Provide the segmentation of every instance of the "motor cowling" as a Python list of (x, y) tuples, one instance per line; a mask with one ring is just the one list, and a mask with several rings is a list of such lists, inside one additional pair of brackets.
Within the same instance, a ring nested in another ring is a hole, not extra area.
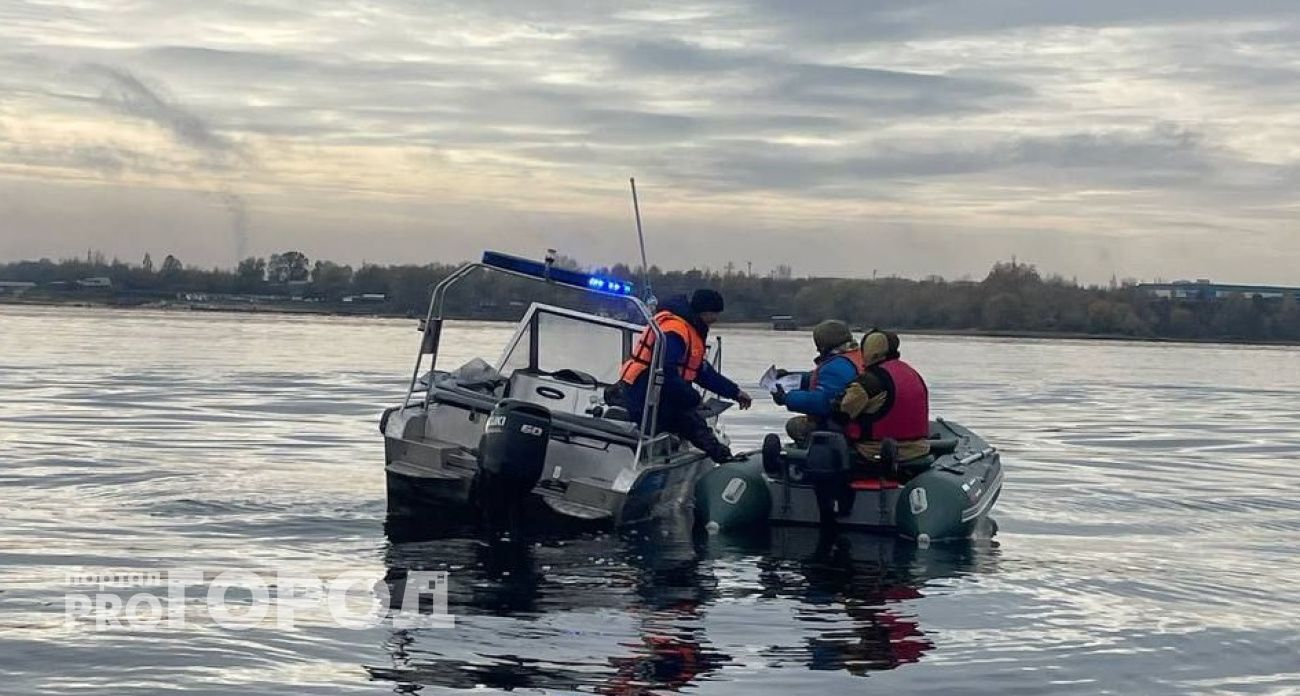
[(504, 400), (489, 415), (478, 449), (478, 476), (476, 487), (478, 501), (492, 523), (498, 523), (514, 515), (524, 498), (538, 482), (544, 468), (552, 425), (552, 418), (548, 409), (539, 405), (517, 400)]

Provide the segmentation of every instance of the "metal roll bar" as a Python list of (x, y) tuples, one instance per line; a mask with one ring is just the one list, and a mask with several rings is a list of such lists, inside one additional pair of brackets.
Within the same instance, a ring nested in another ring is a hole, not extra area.
[(601, 293), (581, 287), (479, 262), (471, 262), (461, 266), (434, 286), (422, 330), (422, 339), (403, 408), (412, 406), (411, 397), (415, 394), (424, 355), (430, 354), (430, 378), (424, 394), (425, 407), (430, 403), (434, 382), (433, 373), (436, 367), (443, 320), (443, 308), (448, 290), (478, 269), (502, 273), (511, 276), (621, 300), (636, 308), (648, 327), (655, 335), (645, 407), (640, 425), (641, 435), (636, 461), (641, 459), (641, 449), (648, 440), (652, 438), (657, 421), (659, 401), (664, 380), (662, 354), (665, 336), (648, 307), (642, 300), (632, 295)]

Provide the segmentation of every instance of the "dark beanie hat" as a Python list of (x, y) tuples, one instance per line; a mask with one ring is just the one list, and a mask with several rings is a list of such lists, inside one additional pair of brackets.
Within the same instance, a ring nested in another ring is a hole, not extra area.
[(690, 300), (690, 306), (692, 311), (696, 313), (713, 312), (721, 313), (724, 309), (724, 301), (722, 295), (716, 291), (708, 288), (702, 288), (694, 291)]

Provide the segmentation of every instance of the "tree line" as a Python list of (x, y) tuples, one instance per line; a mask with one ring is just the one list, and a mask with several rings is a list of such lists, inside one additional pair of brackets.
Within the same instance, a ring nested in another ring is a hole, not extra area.
[[(654, 294), (661, 298), (706, 286), (720, 290), (727, 299), (726, 321), (767, 322), (774, 315), (791, 315), (804, 324), (837, 317), (859, 327), (877, 326), (903, 330), (916, 330), (1097, 335), (1144, 338), (1300, 341), (1300, 308), (1295, 297), (1267, 298), (1240, 295), (1208, 300), (1161, 299), (1134, 284), (1083, 285), (1060, 276), (1044, 276), (1033, 265), (997, 262), (982, 281), (896, 278), (862, 279), (795, 277), (788, 267), (760, 276), (728, 268), (680, 270), (649, 269), (648, 279)], [(233, 269), (188, 267), (171, 255), (156, 266), (149, 255), (136, 265), (91, 254), (85, 259), (22, 261), (0, 265), (0, 280), (35, 282), (41, 288), (95, 276), (110, 277), (115, 296), (173, 297), (178, 293), (242, 294), (274, 299), (292, 292), (327, 306), (337, 306), (345, 296), (382, 295), (383, 299), (365, 307), (367, 312), (395, 315), (423, 315), (431, 286), (455, 270), (454, 264), (398, 265), (361, 264), (358, 268), (325, 260), (312, 261), (301, 252), (289, 251), (268, 257), (244, 259)], [(481, 273), (466, 280), (452, 298), (460, 316), (488, 319), (514, 319), (529, 300), (555, 301), (563, 291), (529, 284), (516, 278)], [(586, 271), (641, 283), (639, 271), (623, 264)], [(568, 296), (601, 311), (617, 312), (616, 304)], [(579, 263), (562, 257), (558, 263), (576, 269)]]

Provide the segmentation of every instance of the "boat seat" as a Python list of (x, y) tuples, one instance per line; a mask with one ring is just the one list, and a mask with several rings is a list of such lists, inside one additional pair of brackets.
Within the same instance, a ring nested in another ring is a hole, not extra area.
[(578, 416), (593, 414), (593, 409), (604, 404), (606, 387), (593, 376), (577, 370), (564, 369), (553, 372), (524, 368), (512, 372), (506, 387), (505, 396), (543, 406), (554, 413), (562, 412)]
[[(553, 424), (563, 431), (575, 434), (599, 437), (634, 446), (639, 439), (639, 429), (635, 423), (583, 416), (553, 411), (551, 415)], [(459, 388), (453, 389), (435, 388), (432, 399), (436, 403), (442, 403), (486, 414), (491, 412), (499, 401), (493, 397)]]
[(632, 418), (628, 409), (621, 406), (609, 406), (605, 408), (603, 416), (607, 419), (624, 422), (631, 422)]
[[(573, 369), (566, 368), (550, 373), (549, 376), (559, 381), (597, 389), (600, 385), (599, 381), (593, 376), (585, 372)], [(546, 374), (539, 371), (538, 374)]]

